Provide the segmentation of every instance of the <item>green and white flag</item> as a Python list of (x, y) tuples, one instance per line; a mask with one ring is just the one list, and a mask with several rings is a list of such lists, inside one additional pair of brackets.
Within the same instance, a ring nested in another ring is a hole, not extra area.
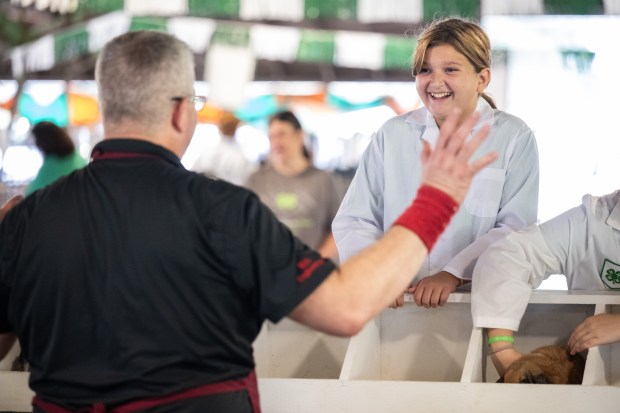
[(333, 62), (336, 66), (359, 68), (374, 70), (379, 70), (383, 68), (384, 64), (384, 52), (386, 41), (385, 35), (374, 33), (365, 33), (340, 31), (335, 33), (335, 52)]
[(13, 77), (17, 78), (21, 77), (24, 73), (29, 72), (45, 71), (53, 68), (55, 63), (55, 46), (54, 36), (50, 35), (46, 35), (27, 45), (15, 48), (11, 54)]
[(240, 0), (240, 4), (239, 17), (244, 20), (269, 20), (292, 21), (302, 21), (304, 18), (304, 0)]
[(135, 15), (172, 16), (177, 15), (184, 15), (188, 13), (188, 7), (187, 0), (168, 0), (164, 1), (142, 0), (124, 0), (124, 10), (128, 13)]
[(301, 37), (301, 32), (298, 28), (291, 27), (260, 25), (253, 25), (250, 29), (250, 42), (257, 59), (262, 59), (276, 61), (291, 62), (295, 61)]
[(399, 0), (357, 0), (357, 18), (361, 23), (392, 22), (415, 23), (422, 21), (423, 15), (423, 0), (409, 0), (405, 1)]
[(216, 24), (214, 20), (191, 17), (176, 17), (168, 19), (168, 32), (174, 35), (181, 40), (188, 44), (194, 53), (203, 53), (207, 50), (213, 34), (216, 28)]
[(303, 30), (297, 53), (297, 60), (301, 62), (332, 63), (333, 59), (335, 46), (334, 41), (335, 36), (333, 32), (317, 30)]
[(482, 15), (536, 15), (544, 13), (544, 0), (526, 0), (512, 1), (490, 0), (481, 0), (481, 11)]
[(212, 37), (211, 45), (206, 56), (204, 78), (209, 84), (209, 98), (215, 105), (228, 110), (234, 110), (240, 107), (246, 100), (246, 85), (253, 80), (255, 68), (255, 58), (250, 46), (248, 27), (244, 25), (218, 25)]
[(239, 0), (187, 0), (188, 4), (189, 14), (193, 16), (216, 18), (229, 18), (234, 19), (239, 17)]
[(120, 35), (129, 31), (131, 23), (131, 17), (120, 10), (116, 12), (110, 13), (88, 21), (86, 25), (86, 29), (89, 34), (88, 38), (89, 42), (89, 50), (91, 53), (95, 53), (102, 49), (107, 42)]
[(88, 31), (83, 27), (77, 27), (66, 31), (59, 33), (54, 36), (54, 42), (55, 62), (57, 63), (74, 60), (90, 53), (89, 48)]

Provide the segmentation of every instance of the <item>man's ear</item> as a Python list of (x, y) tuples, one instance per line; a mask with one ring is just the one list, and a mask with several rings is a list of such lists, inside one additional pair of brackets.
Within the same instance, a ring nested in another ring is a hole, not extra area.
[(186, 97), (175, 102), (171, 116), (171, 123), (173, 128), (177, 131), (181, 133), (183, 132), (187, 125), (186, 118), (188, 115), (187, 105), (189, 104), (189, 98)]

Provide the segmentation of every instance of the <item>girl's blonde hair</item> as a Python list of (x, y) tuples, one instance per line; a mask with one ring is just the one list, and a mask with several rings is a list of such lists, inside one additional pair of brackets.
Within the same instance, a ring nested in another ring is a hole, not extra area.
[[(434, 21), (422, 32), (418, 39), (417, 45), (413, 55), (413, 62), (412, 71), (414, 78), (419, 73), (422, 67), (426, 51), (430, 48), (441, 45), (450, 45), (459, 53), (466, 57), (468, 61), (472, 64), (477, 73), (486, 68), (490, 68), (491, 62), (491, 50), (489, 38), (484, 31), (478, 24), (474, 22), (456, 18), (448, 18)], [(489, 104), (492, 108), (497, 109), (496, 105), (492, 98), (485, 93), (480, 94)]]

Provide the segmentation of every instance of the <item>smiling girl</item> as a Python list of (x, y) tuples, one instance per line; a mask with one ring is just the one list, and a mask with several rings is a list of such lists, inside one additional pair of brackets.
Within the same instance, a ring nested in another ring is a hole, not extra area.
[[(489, 245), (511, 231), (524, 228), (536, 222), (537, 214), (539, 170), (537, 149), (534, 134), (522, 120), (497, 109), (492, 99), (484, 93), (491, 79), (491, 49), (487, 34), (475, 23), (458, 18), (434, 21), (420, 36), (413, 57), (413, 71), (417, 91), (425, 107), (390, 119), (377, 132), (364, 154), (357, 171), (332, 226), (342, 262), (374, 242), (386, 232), (415, 196), (420, 183), (422, 166), (420, 159), (425, 142), (434, 147), (441, 127), (447, 116), (455, 110), (460, 110), (462, 121), (478, 110), (481, 118), (472, 130), (472, 135), (486, 124), (491, 125), (491, 134), (477, 151), (481, 154), (494, 150), (499, 155), (496, 161), (480, 172), (473, 182), (467, 198), (427, 258), (409, 289), (417, 305), (429, 308), (444, 304), (450, 294), (459, 286), (469, 281), (477, 258)], [(403, 296), (395, 297), (393, 307), (403, 305)]]

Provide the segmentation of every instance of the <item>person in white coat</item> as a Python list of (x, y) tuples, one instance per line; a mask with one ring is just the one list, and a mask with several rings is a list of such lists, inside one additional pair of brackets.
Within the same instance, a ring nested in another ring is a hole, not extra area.
[(230, 112), (223, 112), (217, 124), (220, 135), (220, 140), (215, 147), (201, 154), (191, 167), (191, 170), (210, 176), (227, 181), (236, 185), (242, 186), (246, 181), (249, 175), (256, 170), (258, 166), (251, 162), (244, 154), (241, 148), (235, 139), (236, 132), (241, 122)]
[[(447, 113), (458, 107), (465, 117), (477, 110), (482, 116), (473, 128), (472, 135), (486, 124), (492, 125), (491, 134), (478, 151), (493, 151), (499, 154), (498, 159), (475, 178), (465, 202), (421, 267), (409, 292), (413, 294), (416, 304), (429, 308), (444, 304), (452, 291), (470, 279), (477, 258), (486, 247), (512, 230), (523, 229), (537, 221), (539, 174), (538, 153), (534, 135), (523, 121), (496, 108), (492, 99), (484, 93), (490, 79), (490, 42), (484, 31), (475, 23), (459, 19), (434, 21), (419, 37), (413, 60), (416, 88), (426, 107), (390, 119), (379, 129), (366, 150), (357, 171), (332, 225), (341, 261), (345, 260), (378, 240), (407, 206), (420, 186), (422, 166), (418, 160), (425, 142), (434, 146)], [(393, 301), (392, 307), (402, 306), (404, 298), (403, 293)]]
[[(603, 290), (620, 291), (620, 190), (611, 194), (599, 197), (584, 195), (582, 205), (572, 209), (540, 225), (534, 225), (526, 230), (513, 233), (489, 247), (479, 259), (474, 272), (474, 281), (472, 287), (472, 313), (474, 326), (488, 329), (489, 344), (493, 362), (500, 375), (521, 355), (513, 347), (513, 333), (519, 329), (520, 321), (528, 304), (532, 289), (537, 287), (552, 274), (566, 275), (568, 290)], [(586, 319), (572, 333), (568, 342), (569, 351), (574, 354), (594, 346), (620, 341), (620, 314), (599, 314)]]

